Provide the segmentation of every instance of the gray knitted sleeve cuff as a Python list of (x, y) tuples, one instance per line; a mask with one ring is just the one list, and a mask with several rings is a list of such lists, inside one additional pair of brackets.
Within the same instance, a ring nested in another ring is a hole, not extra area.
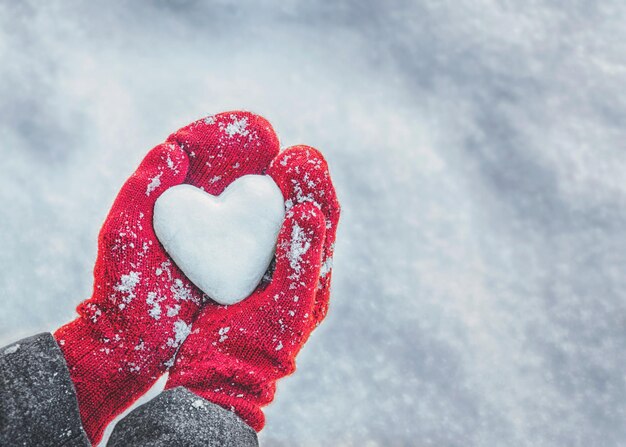
[(117, 424), (109, 440), (108, 447), (161, 446), (180, 446), (193, 447), (198, 446), (249, 447), (258, 446), (256, 432), (235, 414), (196, 395), (181, 386), (164, 392), (150, 401), (134, 410)]
[(82, 428), (76, 396), (62, 352), (50, 333), (42, 333), (19, 341), (0, 349), (0, 446), (26, 445), (31, 446), (89, 446), (90, 444)]

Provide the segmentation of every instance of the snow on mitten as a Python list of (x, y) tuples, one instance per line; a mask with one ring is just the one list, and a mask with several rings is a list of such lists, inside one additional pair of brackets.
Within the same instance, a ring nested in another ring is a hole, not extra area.
[(204, 300), (203, 293), (191, 283), (171, 260), (157, 239), (152, 226), (153, 206), (160, 194), (174, 185), (188, 183), (215, 195), (220, 194), (234, 179), (247, 174), (262, 174), (278, 152), (278, 140), (271, 126), (265, 119), (247, 112), (228, 112), (197, 121), (179, 130), (149, 152), (136, 171), (124, 184), (115, 201), (99, 234), (98, 254), (94, 270), (93, 296), (78, 306), (79, 317), (56, 331), (54, 335), (64, 354), (77, 394), (83, 425), (91, 441), (98, 443), (107, 424), (150, 388), (172, 362), (177, 349), (191, 330), (191, 324)]
[(314, 319), (318, 325), (325, 317), (328, 308), (336, 233), (340, 214), (340, 208), (332, 182), (327, 162), (319, 151), (311, 147), (303, 145), (298, 145), (289, 148), (281, 152), (272, 162), (267, 172), (274, 180), (281, 190), (286, 200), (287, 209), (298, 203), (313, 203), (320, 207), (325, 217), (326, 223), (325, 237), (322, 254), (322, 265), (319, 282), (316, 293), (316, 304), (314, 308)]
[(289, 191), (286, 217), (278, 239), (275, 268), (270, 282), (263, 284), (250, 296), (241, 302), (230, 306), (206, 305), (194, 324), (194, 329), (177, 354), (175, 364), (171, 370), (166, 388), (181, 386), (208, 400), (234, 412), (258, 432), (263, 428), (265, 419), (260, 408), (273, 400), (276, 381), (295, 371), (295, 358), (313, 330), (325, 315), (328, 304), (328, 270), (333, 242), (328, 243), (329, 234), (333, 241), (339, 214), (339, 208), (325, 162), (320, 153), (309, 147), (298, 147), (287, 150), (277, 157), (268, 171), (284, 192)]

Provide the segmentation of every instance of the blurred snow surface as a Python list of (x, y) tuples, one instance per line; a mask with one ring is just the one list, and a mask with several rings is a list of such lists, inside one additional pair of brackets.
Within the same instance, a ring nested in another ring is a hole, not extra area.
[(0, 2), (0, 345), (40, 331), (52, 330), (73, 318), (75, 305), (90, 294), (97, 233), (116, 192), (146, 152), (174, 130), (204, 115), (240, 107), (262, 114), (274, 124), (283, 146), (304, 143), (320, 148), (329, 161), (343, 209), (336, 253), (331, 313), (299, 356), (297, 373), (279, 383), (276, 401), (267, 408), (267, 426), (260, 437), (264, 446), (622, 446), (626, 444), (626, 338), (623, 331), (626, 320), (626, 126), (626, 2), (514, 2), (477, 0), (299, 3), (273, 2)]

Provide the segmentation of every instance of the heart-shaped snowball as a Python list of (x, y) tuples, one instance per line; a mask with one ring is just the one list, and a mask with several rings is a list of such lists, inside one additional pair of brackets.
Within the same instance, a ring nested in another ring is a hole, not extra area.
[(198, 188), (186, 184), (174, 186), (165, 191), (155, 203), (153, 222), (155, 233), (167, 252), (187, 277), (206, 294), (220, 304), (234, 304), (246, 298), (257, 286), (273, 258), (278, 235), (284, 218), (284, 200), (281, 192), (270, 176), (256, 175), (246, 175), (232, 182), (219, 197), (211, 195)]

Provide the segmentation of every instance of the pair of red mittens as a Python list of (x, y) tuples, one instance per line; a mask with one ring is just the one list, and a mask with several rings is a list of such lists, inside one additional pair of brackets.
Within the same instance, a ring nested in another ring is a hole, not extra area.
[[(295, 357), (314, 328), (324, 317), (327, 311), (335, 233), (339, 215), (339, 207), (326, 163), (319, 152), (306, 146), (296, 146), (279, 153), (278, 139), (269, 123), (261, 117), (247, 112), (227, 112), (192, 123), (171, 135), (166, 142), (152, 149), (121, 189), (100, 232), (92, 297), (78, 305), (79, 317), (56, 331), (54, 335), (64, 354), (75, 386), (84, 427), (91, 441), (97, 444), (109, 422), (149, 389), (163, 372), (170, 368), (167, 388), (183, 386), (200, 396), (235, 412), (257, 431), (263, 427), (264, 418), (260, 408), (273, 400), (276, 380), (295, 370)], [(172, 186), (186, 182), (217, 196), (234, 180), (244, 174), (265, 174), (272, 177), (283, 193), (288, 211), (278, 239), (275, 268), (270, 282), (260, 285), (250, 297), (235, 305), (221, 306), (206, 298), (185, 276), (169, 257), (157, 239), (152, 226), (153, 206), (159, 195)]]

